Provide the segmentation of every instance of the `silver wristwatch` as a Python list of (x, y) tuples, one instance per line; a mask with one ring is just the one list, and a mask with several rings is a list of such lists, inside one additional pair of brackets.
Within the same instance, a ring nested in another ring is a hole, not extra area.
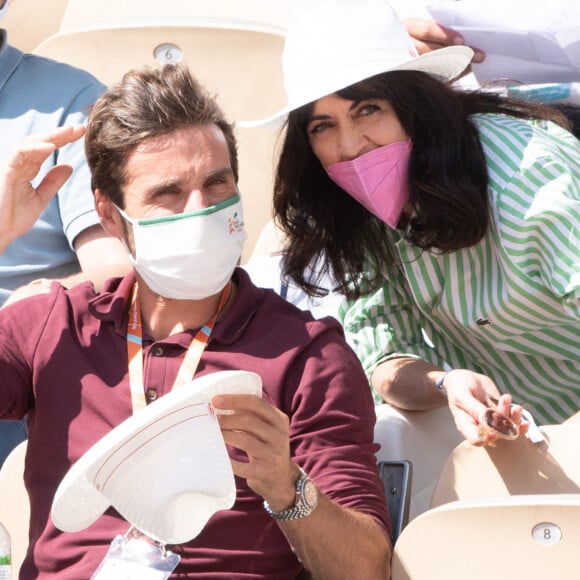
[(273, 511), (266, 500), (263, 504), (265, 509), (272, 518), (281, 521), (287, 521), (302, 518), (307, 516), (316, 508), (318, 501), (318, 491), (314, 483), (302, 468), (299, 468), (301, 474), (296, 483), (296, 500), (294, 506), (285, 510), (278, 512)]

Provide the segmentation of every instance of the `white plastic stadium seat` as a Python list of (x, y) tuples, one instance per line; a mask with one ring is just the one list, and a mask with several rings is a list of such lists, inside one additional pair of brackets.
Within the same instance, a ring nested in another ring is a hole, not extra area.
[(513, 441), (499, 440), (495, 447), (475, 447), (466, 442), (459, 444), (444, 465), (434, 490), (431, 507), (435, 507), (455, 500), (530, 494), (580, 494), (580, 455), (577, 450), (580, 439), (580, 422), (575, 417), (559, 425), (542, 426), (542, 430), (545, 438), (543, 442), (534, 444), (522, 436)]
[(553, 494), (517, 496), (489, 499), (455, 501), (425, 512), (410, 522), (403, 530), (394, 548), (391, 580), (487, 580), (494, 578), (541, 580), (539, 579), (577, 580), (580, 567), (580, 495)]
[(410, 515), (411, 520), (429, 508), (433, 492), (442, 468), (450, 454), (462, 439), (456, 427), (448, 407), (427, 411), (404, 411), (396, 409), (386, 404), (376, 406), (377, 420), (375, 427), (375, 441), (381, 445), (381, 449), (377, 452), (377, 460), (408, 460), (412, 463), (413, 474), (411, 486)]
[(2, 22), (1, 26), (7, 30), (9, 43), (24, 52), (32, 52), (37, 45), (50, 36), (58, 32), (59, 28), (68, 0), (18, 0), (12, 3)]

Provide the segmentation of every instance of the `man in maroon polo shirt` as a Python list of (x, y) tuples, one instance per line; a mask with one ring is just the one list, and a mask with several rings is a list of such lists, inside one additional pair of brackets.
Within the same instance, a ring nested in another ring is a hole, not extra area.
[(82, 532), (64, 533), (53, 526), (49, 512), (55, 491), (68, 468), (99, 439), (145, 404), (170, 392), (182, 372), (195, 377), (230, 368), (257, 372), (263, 380), (263, 398), (246, 395), (222, 395), (213, 399), (215, 407), (236, 412), (218, 417), (236, 476), (237, 496), (233, 509), (216, 513), (193, 541), (169, 548), (182, 558), (171, 577), (236, 578), (295, 578), (306, 568), (315, 578), (389, 578), (390, 566), (389, 521), (382, 484), (376, 470), (373, 441), (374, 409), (364, 372), (334, 319), (315, 320), (269, 291), (257, 289), (237, 266), (245, 237), (239, 192), (236, 144), (233, 132), (214, 100), (206, 95), (184, 66), (170, 65), (158, 70), (132, 71), (100, 98), (91, 112), (85, 140), (96, 204), (104, 228), (127, 244), (135, 272), (122, 279), (110, 279), (98, 295), (89, 282), (68, 290), (55, 282), (49, 293), (18, 302), (0, 311), (0, 418), (28, 418), (29, 436), (25, 481), (31, 499), (30, 546), (20, 578), (83, 579), (94, 574), (115, 535), (126, 533), (129, 524), (112, 508)]

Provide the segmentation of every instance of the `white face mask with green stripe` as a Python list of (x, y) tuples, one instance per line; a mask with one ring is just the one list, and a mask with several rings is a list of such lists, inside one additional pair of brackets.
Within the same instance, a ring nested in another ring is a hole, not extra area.
[(152, 291), (167, 299), (198, 300), (217, 294), (227, 283), (240, 259), (244, 242), (246, 238), (240, 195), (236, 195), (217, 205), (197, 211), (148, 219), (132, 219), (123, 210), (117, 208), (124, 219), (132, 225), (135, 254), (131, 259), (135, 270)]

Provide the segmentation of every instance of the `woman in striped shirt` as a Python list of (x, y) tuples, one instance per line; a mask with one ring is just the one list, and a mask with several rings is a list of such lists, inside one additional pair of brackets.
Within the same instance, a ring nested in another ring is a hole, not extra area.
[[(309, 293), (316, 294), (316, 280), (309, 279), (307, 265), (322, 254), (347, 300), (341, 312), (345, 329), (368, 374), (377, 398), (405, 410), (424, 410), (448, 404), (461, 433), (474, 444), (489, 442), (480, 422), (490, 397), (499, 398), (498, 409), (520, 423), (521, 406), (509, 407), (512, 400), (525, 404), (541, 423), (559, 423), (580, 409), (580, 145), (559, 113), (541, 106), (507, 99), (488, 92), (462, 92), (450, 87), (442, 75), (424, 68), (421, 57), (410, 60), (408, 51), (397, 67), (389, 60), (369, 76), (361, 46), (379, 25), (386, 2), (368, 0), (369, 6), (349, 9), (349, 2), (336, 0), (334, 8), (343, 12), (343, 28), (335, 17), (330, 31), (325, 20), (318, 21), (310, 36), (321, 34), (327, 47), (336, 35), (342, 35), (333, 46), (345, 80), (324, 93), (324, 82), (309, 103), (290, 108), (276, 175), (274, 201), (275, 215), (290, 242), (283, 272)], [(319, 56), (311, 49), (301, 64), (314, 80), (329, 63), (328, 53)], [(402, 33), (397, 29), (382, 40), (392, 54)], [(285, 51), (286, 66), (292, 58), (289, 28)], [(300, 42), (312, 40), (303, 31)], [(284, 71), (287, 89), (292, 79)]]

